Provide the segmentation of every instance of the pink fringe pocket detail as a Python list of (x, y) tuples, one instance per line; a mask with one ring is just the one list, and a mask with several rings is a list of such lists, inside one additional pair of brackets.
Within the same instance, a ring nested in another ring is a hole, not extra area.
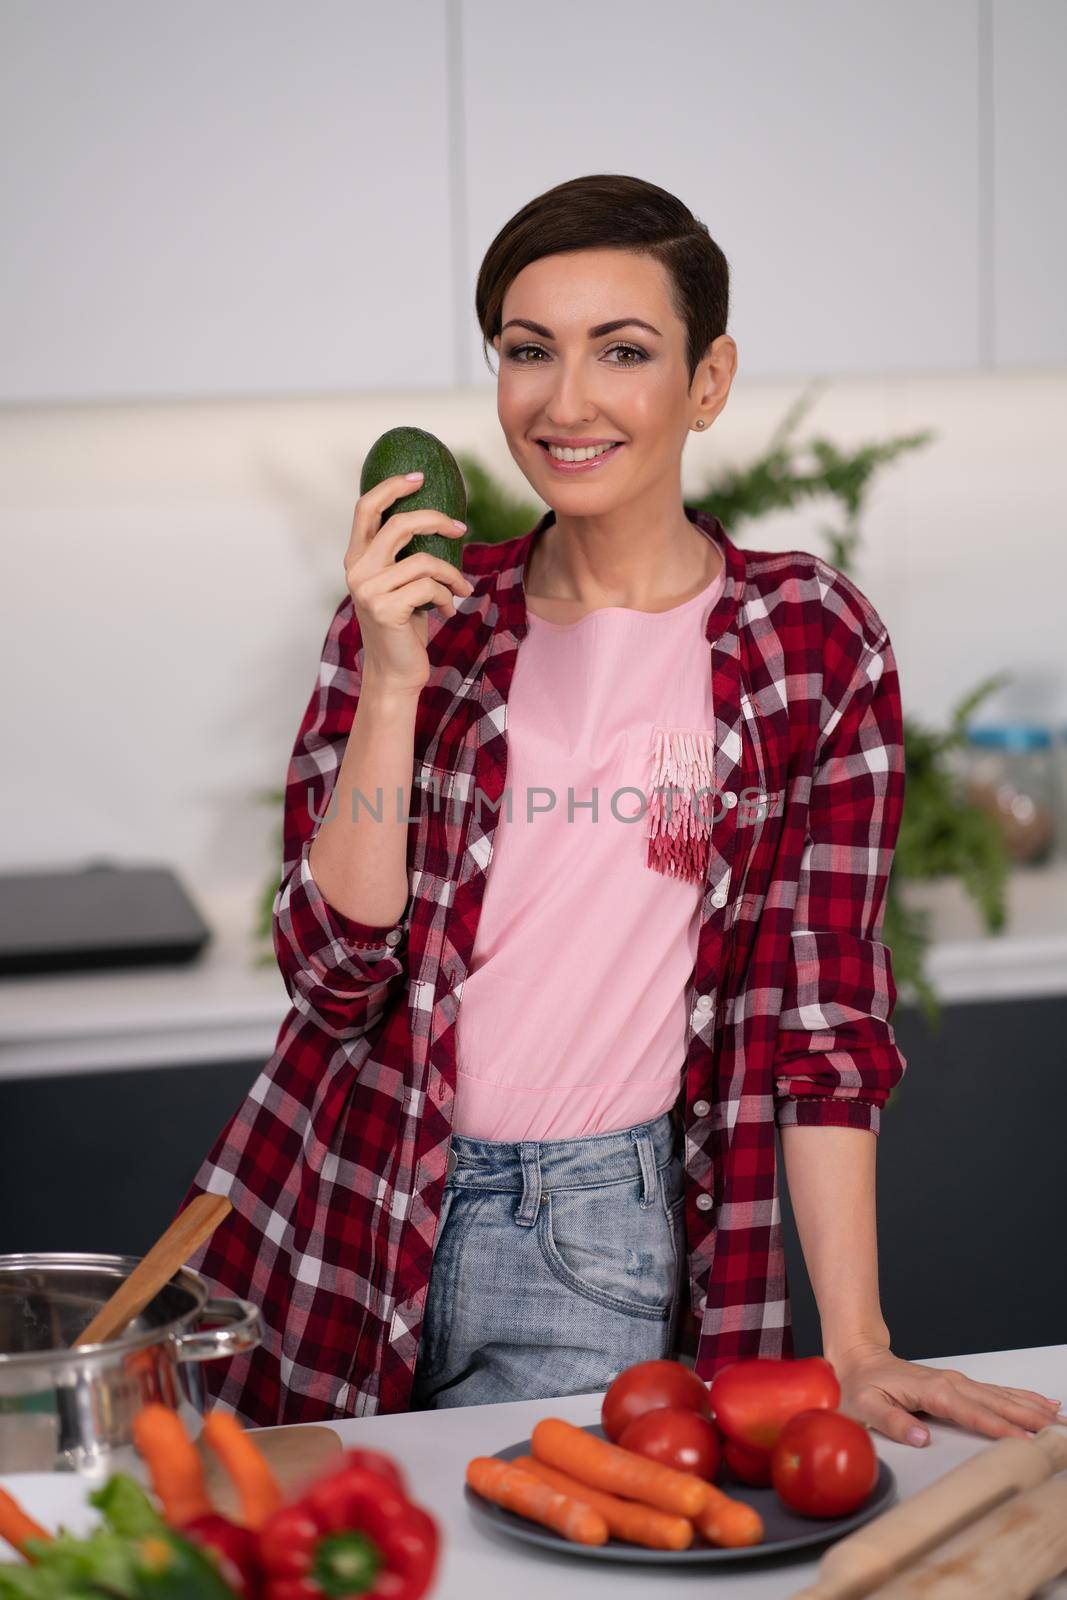
[(702, 883), (707, 873), (712, 810), (714, 803), (713, 774), (715, 736), (713, 731), (658, 727), (653, 727), (653, 764), (648, 819), (648, 867), (667, 875)]

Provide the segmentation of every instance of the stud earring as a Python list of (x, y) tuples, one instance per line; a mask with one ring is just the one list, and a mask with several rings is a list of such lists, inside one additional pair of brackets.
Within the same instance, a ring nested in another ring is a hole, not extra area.
[(698, 429), (703, 429), (706, 425), (706, 421), (703, 419), (697, 419), (694, 426)]

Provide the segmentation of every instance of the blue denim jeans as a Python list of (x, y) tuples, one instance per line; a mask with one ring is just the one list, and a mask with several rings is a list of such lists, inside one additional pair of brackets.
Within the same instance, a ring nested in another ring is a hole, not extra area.
[(573, 1139), (507, 1142), (453, 1135), (410, 1408), (421, 1410), (606, 1390), (616, 1373), (637, 1361), (671, 1355), (685, 1273), (684, 1169), (679, 1132), (669, 1110), (656, 1119), (623, 1130)]

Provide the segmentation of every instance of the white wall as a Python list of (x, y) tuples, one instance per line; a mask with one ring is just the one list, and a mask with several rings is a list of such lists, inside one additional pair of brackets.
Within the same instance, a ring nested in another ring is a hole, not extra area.
[[(70, 863), (92, 855), (172, 862), (191, 884), (257, 885), (274, 866), (269, 840), (275, 814), (253, 800), (256, 789), (279, 784), (315, 674), (326, 622), (344, 592), (342, 566), (364, 451), (384, 428), (404, 422), (433, 429), (455, 450), (473, 450), (512, 487), (534, 499), (507, 452), (490, 392), (364, 396), (349, 400), (9, 409), (0, 413), (0, 552), (3, 605), (0, 812), (0, 868)], [(935, 722), (983, 676), (1006, 667), (1016, 684), (987, 710), (1067, 722), (1067, 657), (1063, 625), (1067, 559), (1062, 460), (1067, 375), (1017, 375), (839, 381), (823, 391), (798, 434), (825, 433), (843, 445), (933, 427), (940, 438), (884, 470), (870, 500), (862, 565), (855, 574), (890, 628), (900, 664), (905, 707)], [(764, 446), (801, 386), (739, 381), (713, 430), (686, 446), (684, 493), (696, 494), (717, 465), (748, 459)], [(826, 549), (816, 508), (737, 529), (738, 541), (755, 547)]]
[[(344, 593), (342, 563), (365, 449), (387, 426), (411, 421), (472, 452), (524, 492), (499, 429), (471, 305), (481, 253), (512, 212), (551, 185), (586, 172), (631, 172), (673, 189), (706, 221), (729, 258), (740, 373), (724, 416), (687, 446), (684, 492), (695, 497), (716, 468), (762, 450), (811, 372), (834, 375), (803, 426), (847, 445), (932, 427), (940, 437), (881, 473), (869, 507), (860, 580), (892, 630), (908, 709), (936, 721), (983, 676), (1008, 668), (1016, 681), (986, 712), (1067, 721), (1062, 419), (1067, 413), (1067, 350), (1061, 293), (1067, 234), (1055, 159), (1063, 143), (1067, 13), (1060, 0), (890, 0), (733, 3), (728, 0), (621, 0), (609, 13), (543, 0), (531, 33), (529, 8), (481, 0), (398, 0), (388, 8), (351, 1), (193, 0), (178, 8), (99, 0), (90, 7), (22, 2), (0, 11), (0, 208), (8, 233), (0, 311), (0, 666), (0, 870), (104, 856), (171, 861), (192, 883), (258, 884), (273, 867), (274, 811), (256, 803), (256, 790), (281, 784), (330, 614)], [(819, 507), (731, 531), (744, 543), (825, 551)]]

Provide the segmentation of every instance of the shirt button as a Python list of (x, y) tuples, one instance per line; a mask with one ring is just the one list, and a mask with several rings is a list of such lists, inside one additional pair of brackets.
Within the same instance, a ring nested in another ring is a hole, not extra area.
[(725, 805), (729, 810), (737, 805), (737, 795), (732, 791), (728, 791), (725, 796)]
[(709, 1209), (713, 1206), (713, 1197), (705, 1193), (702, 1193), (696, 1197), (696, 1205), (698, 1209), (705, 1211)]
[(693, 1109), (694, 1114), (698, 1117), (705, 1117), (710, 1112), (710, 1103), (702, 1099), (694, 1102)]
[(697, 1009), (704, 1012), (710, 1011), (713, 1007), (714, 1003), (712, 997), (708, 995), (700, 995), (697, 1001)]
[(726, 903), (726, 894), (720, 891), (713, 895), (711, 903), (715, 908), (722, 908)]
[(394, 929), (387, 933), (385, 937), (385, 942), (390, 945), (394, 945), (400, 940), (401, 936), (400, 930)]

